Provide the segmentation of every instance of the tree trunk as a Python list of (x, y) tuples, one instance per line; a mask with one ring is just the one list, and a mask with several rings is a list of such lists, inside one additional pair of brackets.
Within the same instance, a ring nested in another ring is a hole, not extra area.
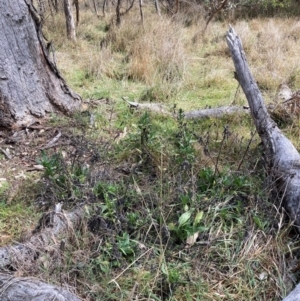
[(232, 27), (227, 34), (227, 43), (230, 50), (236, 71), (236, 76), (247, 98), (252, 116), (258, 133), (263, 143), (266, 155), (267, 170), (272, 182), (276, 185), (275, 189), (280, 197), (280, 201), (286, 210), (294, 224), (300, 233), (300, 155), (293, 145), (283, 134), (271, 118), (267, 111), (263, 98), (249, 68), (243, 48), (240, 40)]
[(16, 127), (32, 123), (36, 117), (43, 117), (48, 112), (61, 111), (65, 113), (70, 113), (79, 107), (81, 98), (69, 89), (53, 62), (50, 60), (43, 36), (41, 32), (40, 20), (38, 15), (32, 6), (30, 1), (20, 0), (11, 1), (5, 0), (0, 0), (0, 27), (1, 25), (0, 37), (0, 126), (10, 128), (16, 126)]
[(142, 26), (144, 26), (144, 21), (143, 6), (143, 0), (139, 0), (139, 3), (140, 13)]
[(73, 17), (71, 4), (71, 0), (64, 0), (64, 10), (66, 21), (67, 36), (70, 41), (76, 42), (76, 35), (74, 19)]
[(154, 0), (156, 12), (160, 17), (161, 15), (160, 9), (159, 5), (158, 0)]
[(4, 301), (62, 301), (80, 301), (80, 299), (71, 293), (59, 287), (47, 284), (33, 278), (17, 278), (7, 274), (0, 273), (0, 284), (1, 282), (0, 292), (1, 300)]
[(121, 22), (121, 15), (120, 11), (121, 7), (121, 1), (123, 0), (117, 0), (116, 13), (116, 22), (117, 26), (120, 26)]
[(55, 9), (55, 10), (57, 14), (59, 10), (58, 7), (58, 0), (51, 0)]
[(106, 9), (108, 1), (109, 0), (104, 0), (103, 3), (102, 7), (102, 11), (104, 18), (106, 15)]
[(79, 3), (79, 0), (74, 0), (73, 2), (75, 7), (76, 13), (76, 26), (78, 26), (80, 19)]
[(96, 13), (97, 17), (99, 16), (97, 5), (96, 0), (92, 0), (95, 13)]

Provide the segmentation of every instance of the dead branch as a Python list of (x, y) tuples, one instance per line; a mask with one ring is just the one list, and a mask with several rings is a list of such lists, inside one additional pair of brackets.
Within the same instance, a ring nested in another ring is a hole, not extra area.
[(193, 38), (193, 41), (194, 43), (198, 41), (196, 40), (198, 40), (200, 33), (203, 37), (209, 24), (214, 17), (215, 16), (221, 11), (223, 10), (228, 2), (228, 0), (222, 0), (219, 5), (218, 5), (215, 7), (212, 6), (211, 10), (206, 21), (205, 27), (199, 32), (197, 32)]
[[(240, 114), (246, 114), (250, 112), (249, 107), (245, 106), (222, 106), (222, 107), (206, 109), (196, 110), (183, 113), (186, 119), (198, 119), (214, 117), (221, 117), (225, 115)], [(157, 103), (144, 103), (132, 102), (127, 100), (124, 98), (122, 99), (126, 101), (130, 108), (138, 109), (143, 110), (147, 110), (151, 111), (155, 113), (160, 113), (160, 114), (172, 116), (171, 112), (167, 108), (161, 104)]]
[(216, 108), (197, 110), (184, 113), (185, 118), (188, 119), (197, 119), (213, 117), (221, 117), (225, 115), (249, 113), (249, 108), (244, 106), (243, 107), (239, 106), (221, 106), (223, 107)]
[(231, 26), (227, 34), (227, 43), (230, 50), (236, 71), (237, 78), (247, 98), (250, 108), (251, 114), (255, 124), (258, 133), (262, 141), (266, 154), (267, 172), (272, 181), (276, 185), (275, 189), (280, 197), (280, 201), (288, 213), (291, 219), (300, 233), (300, 155), (290, 140), (286, 138), (271, 118), (264, 103), (263, 97), (249, 68), (247, 60), (243, 49), (242, 42)]
[(167, 109), (162, 105), (158, 103), (143, 103), (133, 102), (126, 100), (123, 96), (122, 100), (126, 101), (130, 108), (146, 110), (148, 110), (152, 111), (156, 113), (160, 113), (164, 115), (171, 115), (171, 113), (167, 111)]
[(44, 146), (40, 149), (43, 150), (48, 149), (55, 146), (57, 142), (60, 138), (61, 137), (61, 133), (62, 132), (58, 131), (58, 134)]

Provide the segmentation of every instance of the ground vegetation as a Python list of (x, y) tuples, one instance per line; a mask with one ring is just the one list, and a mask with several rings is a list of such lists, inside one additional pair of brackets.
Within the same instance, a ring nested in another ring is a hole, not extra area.
[[(57, 66), (72, 89), (81, 95), (83, 100), (82, 109), (69, 118), (56, 113), (27, 127), (9, 132), (0, 131), (0, 218), (1, 246), (23, 244), (52, 224), (47, 215), (59, 202), (65, 211), (83, 210), (79, 227), (68, 226), (64, 236), (55, 237), (47, 247), (40, 247), (32, 261), (15, 260), (1, 269), (20, 277), (34, 276), (45, 282), (65, 288), (85, 300), (280, 300), (299, 282), (299, 234), (293, 229), (266, 174), (261, 143), (250, 115), (235, 114), (196, 120), (184, 118), (188, 111), (232, 105), (246, 106), (246, 99), (234, 76), (234, 68), (225, 39), (228, 23), (226, 10), (211, 20), (203, 34), (198, 34), (207, 24), (206, 12), (210, 9), (196, 3), (191, 6), (180, 6), (177, 12), (171, 13), (167, 6), (159, 1), (161, 14), (157, 13), (154, 3), (143, 2), (143, 23), (140, 17), (140, 8), (137, 4), (125, 14), (120, 13), (121, 23), (117, 25), (115, 7), (110, 4), (105, 8), (105, 16), (95, 12), (93, 2), (80, 6), (80, 19), (76, 29), (76, 43), (66, 39), (64, 10), (44, 14), (44, 35), (54, 46)], [(234, 19), (234, 27), (242, 40), (250, 67), (267, 103), (276, 106), (279, 85), (285, 83), (296, 91), (300, 86), (300, 65), (299, 56), (300, 22), (291, 15), (287, 18), (291, 3), (283, 2), (284, 8), (275, 1), (269, 16), (241, 16)], [(278, 110), (276, 114), (279, 128), (299, 148), (299, 117), (293, 112)], [(130, 102), (147, 103), (160, 103), (169, 114), (136, 109)]]

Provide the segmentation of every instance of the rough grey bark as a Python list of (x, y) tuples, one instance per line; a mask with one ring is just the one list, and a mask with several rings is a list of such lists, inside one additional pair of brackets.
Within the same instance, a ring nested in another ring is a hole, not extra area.
[[(222, 107), (207, 109), (196, 110), (187, 112), (184, 112), (184, 117), (187, 119), (198, 119), (214, 117), (221, 117), (225, 115), (238, 114), (249, 114), (249, 107), (233, 106), (222, 106)], [(155, 113), (159, 113), (165, 115), (172, 115), (168, 108), (159, 103), (142, 103), (127, 101), (124, 97), (123, 100), (127, 102), (130, 108), (133, 108), (141, 110), (147, 110)]]
[(267, 111), (263, 98), (249, 68), (248, 63), (243, 48), (242, 43), (233, 28), (230, 28), (227, 34), (227, 43), (230, 50), (236, 71), (236, 76), (247, 98), (252, 116), (258, 133), (261, 139), (265, 149), (268, 172), (272, 180), (276, 185), (276, 189), (281, 198), (282, 204), (286, 210), (294, 224), (300, 233), (300, 155), (290, 140), (286, 138), (271, 118)]
[(73, 294), (66, 290), (59, 287), (47, 284), (33, 278), (19, 278), (6, 274), (0, 273), (0, 297), (2, 301), (66, 301), (80, 301), (80, 299)]
[(249, 108), (245, 107), (237, 106), (221, 106), (223, 107), (216, 108), (197, 110), (184, 113), (184, 117), (187, 119), (197, 119), (213, 117), (221, 117), (227, 114), (227, 115), (245, 113), (249, 113)]
[(76, 35), (74, 19), (72, 12), (71, 0), (64, 0), (64, 10), (66, 21), (66, 25), (67, 35), (68, 39), (74, 42), (76, 42)]
[(292, 292), (281, 301), (300, 301), (300, 284), (298, 284)]
[[(43, 254), (46, 248), (50, 245), (55, 249), (56, 248), (59, 252), (60, 244), (65, 238), (71, 235), (75, 229), (78, 229), (84, 213), (84, 208), (80, 207), (72, 212), (68, 213), (62, 213), (59, 204), (54, 211), (46, 214), (41, 218), (40, 223), (34, 232), (36, 233), (23, 243), (17, 243), (0, 248), (0, 270), (5, 271), (9, 268), (17, 271), (19, 267), (25, 264), (30, 264), (37, 260), (40, 254)], [(57, 242), (54, 247), (53, 240)]]
[(79, 107), (81, 98), (70, 90), (61, 76), (54, 63), (50, 60), (41, 30), (39, 17), (29, 0), (0, 0), (0, 96), (0, 126), (8, 127), (19, 126), (30, 123), (37, 117), (43, 117), (47, 112), (60, 111), (66, 113), (70, 113)]
[(61, 288), (47, 284), (32, 278), (16, 278), (4, 272), (8, 270), (17, 270), (27, 265), (31, 265), (36, 261), (47, 251), (56, 252), (60, 253), (62, 244), (67, 237), (71, 235), (79, 227), (84, 211), (83, 207), (78, 208), (72, 212), (68, 213), (62, 213), (61, 208), (61, 204), (57, 204), (54, 211), (46, 214), (42, 217), (38, 226), (31, 237), (23, 243), (18, 243), (0, 248), (0, 300), (5, 301), (50, 301), (54, 300), (63, 301), (81, 301), (76, 296)]

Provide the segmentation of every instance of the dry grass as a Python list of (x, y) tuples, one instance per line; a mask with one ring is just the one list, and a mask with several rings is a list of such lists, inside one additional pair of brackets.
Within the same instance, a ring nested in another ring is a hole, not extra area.
[[(198, 44), (192, 44), (192, 37), (204, 24), (202, 20), (198, 21), (197, 26), (182, 27), (183, 20), (178, 21), (162, 18), (149, 13), (145, 14), (144, 30), (138, 19), (132, 19), (131, 14), (124, 16), (121, 27), (117, 27), (110, 21), (108, 33), (105, 24), (94, 16), (90, 11), (82, 14), (81, 21), (78, 31), (79, 40), (77, 45), (71, 45), (65, 42), (65, 36), (60, 33), (64, 31), (64, 22), (63, 17), (59, 15), (53, 20), (49, 20), (50, 28), (47, 35), (54, 41), (58, 51), (57, 55), (59, 64), (73, 82), (77, 74), (81, 72), (90, 80), (102, 80), (106, 77), (114, 79), (129, 79), (142, 82), (146, 89), (158, 87), (165, 82), (169, 90), (177, 89), (175, 101), (181, 105), (180, 99), (185, 98), (184, 94), (189, 95), (188, 104), (186, 98), (182, 104), (186, 110), (208, 104), (205, 97), (212, 98), (204, 90), (211, 87), (223, 88), (223, 96), (214, 96), (210, 105), (218, 105), (231, 102), (234, 96), (236, 84), (232, 74), (233, 66), (226, 44), (225, 35), (228, 25), (220, 22), (210, 23), (204, 38), (199, 40)], [(276, 19), (256, 19), (248, 21), (237, 21), (234, 27), (242, 40), (249, 63), (256, 80), (268, 101), (273, 100), (279, 83), (286, 82), (296, 88), (300, 86), (299, 72), (300, 62), (298, 57), (299, 49), (299, 34), (300, 22), (294, 19)]]
[(300, 23), (294, 19), (276, 19), (253, 20), (247, 23), (243, 22), (237, 23), (235, 27), (243, 42), (246, 52), (247, 57), (251, 64), (252, 70), (260, 88), (264, 91), (268, 91), (270, 95), (274, 95), (280, 83), (286, 82), (295, 86), (300, 86), (299, 70), (300, 66), (300, 61), (296, 54), (299, 52), (298, 34), (295, 34), (300, 25)]
[(172, 82), (176, 82), (183, 79), (188, 61), (183, 39), (184, 31), (180, 26), (171, 20), (160, 18), (157, 16), (152, 16), (152, 19), (148, 18), (145, 21), (145, 31), (140, 34), (133, 43), (130, 51), (131, 55), (129, 71), (129, 76), (136, 80), (144, 80), (149, 86), (161, 81)]

